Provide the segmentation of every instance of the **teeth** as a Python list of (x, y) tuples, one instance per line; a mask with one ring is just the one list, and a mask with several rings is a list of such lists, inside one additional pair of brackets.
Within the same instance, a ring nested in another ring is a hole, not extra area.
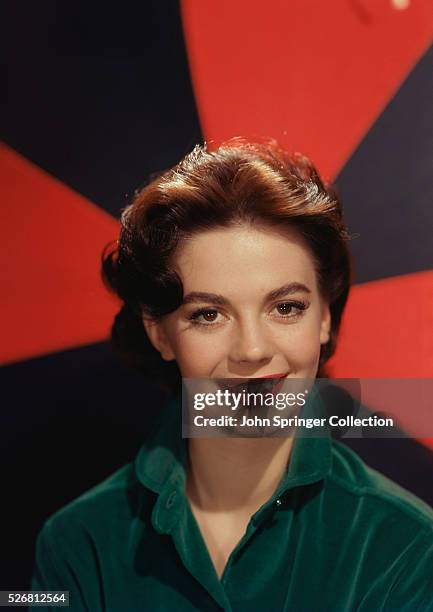
[(233, 393), (240, 393), (244, 391), (250, 393), (260, 393), (264, 394), (272, 392), (277, 386), (281, 385), (282, 378), (252, 378), (250, 379), (242, 379), (241, 381), (234, 384), (230, 384), (225, 380), (220, 380), (219, 383), (220, 388), (224, 390), (228, 390)]
[(257, 393), (259, 392), (264, 393), (271, 392), (274, 387), (279, 383), (279, 379), (251, 379), (248, 383), (248, 391)]

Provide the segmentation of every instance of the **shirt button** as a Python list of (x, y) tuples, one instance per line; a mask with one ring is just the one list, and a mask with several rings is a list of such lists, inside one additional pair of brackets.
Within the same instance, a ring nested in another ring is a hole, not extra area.
[(282, 503), (281, 499), (277, 499), (275, 503), (276, 506), (279, 507), (283, 504)]
[(167, 500), (166, 504), (166, 508), (169, 509), (172, 507), (175, 502), (177, 496), (177, 492), (176, 491), (172, 491), (168, 497)]
[(174, 483), (182, 485), (183, 483), (183, 478), (180, 474), (176, 474), (174, 478)]

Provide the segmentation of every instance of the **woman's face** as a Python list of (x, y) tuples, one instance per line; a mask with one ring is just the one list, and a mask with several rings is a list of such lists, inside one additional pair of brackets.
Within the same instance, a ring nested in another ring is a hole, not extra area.
[(149, 338), (165, 360), (176, 360), (183, 378), (208, 378), (259, 377), (277, 374), (301, 378), (316, 378), (321, 346), (329, 340), (330, 324), (330, 309), (320, 295), (312, 256), (305, 241), (295, 230), (282, 232), (271, 228), (254, 229), (248, 226), (209, 230), (192, 237), (177, 249), (172, 262), (183, 283), (184, 291), (184, 302), (176, 311), (165, 316), (158, 322), (144, 322)]

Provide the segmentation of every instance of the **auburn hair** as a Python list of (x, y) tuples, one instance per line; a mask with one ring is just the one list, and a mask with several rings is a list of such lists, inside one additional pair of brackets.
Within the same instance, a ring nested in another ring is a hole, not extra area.
[(123, 304), (113, 323), (111, 337), (115, 349), (131, 364), (138, 368), (154, 381), (158, 381), (171, 390), (178, 389), (181, 379), (177, 363), (164, 361), (150, 343), (143, 325), (143, 317), (158, 319), (178, 308), (183, 300), (182, 282), (170, 264), (173, 253), (182, 240), (203, 231), (243, 224), (256, 224), (297, 230), (307, 242), (314, 259), (320, 293), (330, 304), (331, 320), (330, 341), (321, 347), (319, 375), (324, 375), (323, 367), (335, 350), (338, 332), (351, 281), (351, 270), (348, 246), (349, 235), (343, 219), (342, 208), (334, 190), (322, 181), (310, 160), (303, 155), (287, 153), (274, 141), (259, 144), (233, 139), (212, 152), (199, 145), (175, 166), (161, 174), (135, 193), (131, 203), (122, 212), (119, 240), (105, 247), (102, 257), (102, 277), (107, 287), (119, 296)]

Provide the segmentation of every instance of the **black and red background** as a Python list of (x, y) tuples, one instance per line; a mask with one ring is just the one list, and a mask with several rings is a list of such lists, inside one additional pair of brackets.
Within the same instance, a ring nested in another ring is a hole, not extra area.
[[(45, 517), (134, 457), (162, 397), (159, 391), (117, 360), (106, 341), (118, 303), (106, 293), (99, 279), (99, 256), (104, 245), (117, 236), (119, 214), (133, 192), (151, 173), (169, 167), (204, 139), (214, 146), (230, 136), (274, 137), (289, 149), (308, 153), (325, 177), (336, 182), (354, 238), (351, 245), (355, 268), (355, 283), (344, 318), (339, 349), (329, 368), (335, 377), (433, 377), (433, 160), (433, 13), (430, 0), (412, 0), (404, 10), (389, 0), (277, 1), (198, 2), (194, 0), (115, 4), (4, 0), (0, 3), (2, 88), (0, 122), (1, 273), (0, 346), (2, 485), (2, 588), (27, 588), (35, 536)], [(432, 440), (347, 440), (371, 465), (433, 504)]]

